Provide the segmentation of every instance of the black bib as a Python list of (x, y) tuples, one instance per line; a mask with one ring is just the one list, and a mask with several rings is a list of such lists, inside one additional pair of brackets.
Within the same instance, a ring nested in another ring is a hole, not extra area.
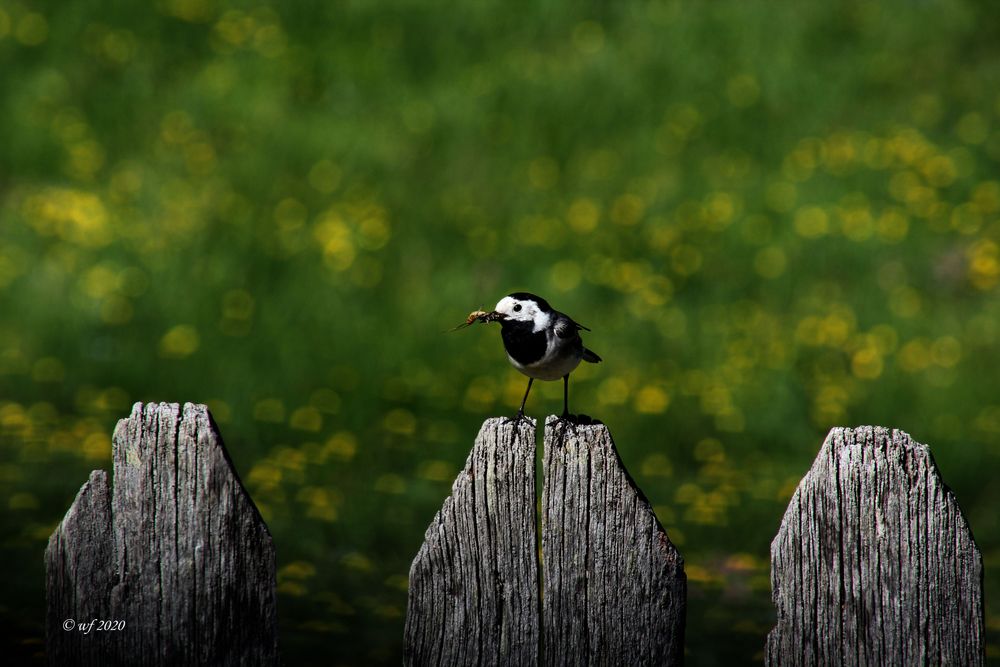
[(523, 365), (531, 364), (540, 360), (544, 357), (547, 349), (547, 336), (545, 331), (533, 332), (534, 323), (530, 322), (514, 321), (501, 322), (502, 326), (501, 332), (504, 345), (507, 352), (514, 360)]

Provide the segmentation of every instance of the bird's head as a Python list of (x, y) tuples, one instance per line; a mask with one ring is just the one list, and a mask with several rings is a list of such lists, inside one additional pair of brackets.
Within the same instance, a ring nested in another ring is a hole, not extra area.
[(509, 322), (528, 322), (533, 323), (533, 331), (537, 332), (550, 326), (552, 318), (552, 309), (544, 299), (528, 293), (519, 292), (508, 295), (499, 301), (495, 309), (496, 319), (502, 323)]

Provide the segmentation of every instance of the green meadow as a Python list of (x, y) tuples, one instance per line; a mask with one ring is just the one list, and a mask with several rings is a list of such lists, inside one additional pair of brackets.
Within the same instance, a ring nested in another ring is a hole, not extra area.
[[(929, 446), (972, 527), (984, 556), (989, 656), (1000, 657), (1000, 304), (1000, 6), (984, 1), (799, 2), (721, 1), (296, 2), (0, 0), (0, 632), (9, 655), (28, 663), (44, 661), (43, 549), (91, 469), (109, 469), (111, 431), (137, 400), (207, 403), (243, 480), (270, 527), (277, 545), (280, 643), (287, 664), (400, 664), (409, 565), (486, 417), (515, 413), (527, 381), (507, 364), (496, 324), (442, 333), (513, 290), (536, 292), (589, 328), (583, 340), (605, 360), (572, 374), (570, 407), (607, 423), (624, 461), (685, 558), (689, 585), (687, 652), (692, 665), (754, 664), (772, 625), (768, 549), (788, 501), (831, 427), (876, 424), (903, 429)], [(535, 383), (526, 411), (538, 418), (561, 411), (562, 383)]]

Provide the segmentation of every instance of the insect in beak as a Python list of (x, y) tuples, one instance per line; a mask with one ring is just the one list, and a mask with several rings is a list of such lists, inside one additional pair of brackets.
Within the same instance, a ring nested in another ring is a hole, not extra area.
[(486, 323), (497, 321), (502, 319), (503, 315), (495, 311), (490, 312), (479, 310), (477, 310), (470, 313), (465, 322), (447, 331), (455, 331), (469, 326), (478, 321)]

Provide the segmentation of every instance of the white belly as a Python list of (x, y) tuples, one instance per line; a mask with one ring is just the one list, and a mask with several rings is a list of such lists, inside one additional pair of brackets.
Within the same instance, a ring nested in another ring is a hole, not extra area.
[(518, 371), (531, 378), (548, 381), (557, 380), (572, 372), (579, 364), (582, 357), (570, 353), (563, 355), (547, 355), (537, 362), (525, 365), (519, 363), (508, 354), (509, 361)]

